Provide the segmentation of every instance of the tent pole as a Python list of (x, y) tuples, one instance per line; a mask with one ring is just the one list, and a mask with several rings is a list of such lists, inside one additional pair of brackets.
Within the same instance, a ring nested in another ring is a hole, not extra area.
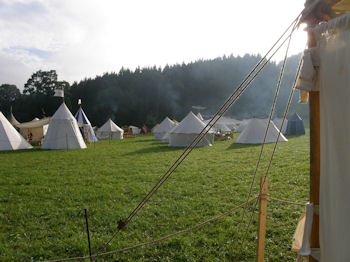
[[(310, 127), (310, 203), (313, 203), (315, 207), (319, 206), (320, 182), (320, 110), (319, 91), (309, 91), (309, 105)], [(310, 248), (319, 248), (319, 214), (314, 214), (311, 234), (310, 241)], [(308, 48), (315, 47), (317, 46), (316, 41), (312, 33), (309, 30), (308, 37)], [(310, 256), (309, 259), (310, 262), (316, 262), (316, 260)]]
[(264, 262), (265, 238), (266, 240), (266, 223), (267, 215), (268, 193), (268, 177), (261, 177), (260, 180), (260, 186), (261, 190), (260, 192), (259, 207), (258, 228), (257, 248), (256, 257), (256, 262)]

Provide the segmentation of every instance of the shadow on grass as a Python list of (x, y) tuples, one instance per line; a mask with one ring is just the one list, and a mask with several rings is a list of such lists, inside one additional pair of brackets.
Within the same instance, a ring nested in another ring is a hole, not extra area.
[(261, 146), (261, 144), (243, 144), (231, 142), (233, 143), (228, 147), (227, 148), (226, 150), (242, 149), (246, 148), (257, 147)]
[(38, 148), (26, 149), (12, 150), (8, 150), (0, 151), (0, 155), (3, 154), (22, 154), (27, 153), (40, 152), (44, 151), (39, 147)]
[(183, 150), (183, 148), (179, 147), (172, 147), (164, 145), (160, 145), (158, 146), (149, 148), (145, 148), (124, 154), (124, 156), (136, 155), (148, 153), (153, 153), (166, 152)]

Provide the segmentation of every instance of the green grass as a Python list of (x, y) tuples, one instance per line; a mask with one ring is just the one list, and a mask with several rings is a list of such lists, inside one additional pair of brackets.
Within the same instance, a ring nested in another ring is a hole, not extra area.
[[(153, 136), (141, 136), (134, 139), (126, 139), (119, 141), (101, 141), (83, 150), (44, 151), (39, 149), (7, 152), (0, 152), (0, 261), (32, 261), (87, 255), (88, 249), (84, 215), (84, 208), (88, 209), (93, 251), (102, 246), (113, 234), (117, 228), (117, 221), (126, 217), (182, 152), (182, 148), (173, 148), (153, 140)], [(220, 141), (209, 147), (195, 149), (177, 170), (134, 218), (125, 231), (121, 232), (106, 249), (106, 251), (119, 249), (158, 238), (194, 225), (228, 210), (245, 201), (261, 146), (235, 144), (230, 141)], [(98, 259), (97, 261), (228, 261), (233, 239), (236, 235), (241, 209), (221, 219), (203, 227), (157, 244), (127, 252)], [(292, 201), (306, 202), (308, 200), (309, 182), (309, 135), (298, 137), (291, 137), (287, 143), (279, 143), (269, 174), (269, 194), (275, 197)], [(269, 201), (268, 208), (266, 255), (269, 261), (293, 261), (296, 256), (290, 250), (292, 237), (298, 219), (303, 207), (286, 205), (277, 202)], [(243, 249), (240, 261), (255, 261), (257, 215), (256, 214)], [(257, 176), (265, 175), (265, 170), (273, 145), (268, 144)], [(256, 195), (259, 178), (253, 187)], [(252, 211), (252, 204), (247, 210)]]

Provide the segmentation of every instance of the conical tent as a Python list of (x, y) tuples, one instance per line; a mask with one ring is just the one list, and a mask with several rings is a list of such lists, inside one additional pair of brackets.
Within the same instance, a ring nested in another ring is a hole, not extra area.
[(155, 140), (161, 140), (167, 132), (169, 132), (173, 127), (177, 125), (176, 123), (171, 120), (167, 117), (159, 124), (159, 126), (154, 130), (154, 134)]
[(32, 148), (32, 147), (17, 131), (0, 111), (0, 150), (8, 150), (27, 149)]
[[(268, 123), (268, 119), (258, 119), (254, 118), (249, 121), (247, 125), (242, 132), (235, 141), (235, 143), (250, 144), (262, 144), (264, 141), (264, 135), (265, 137), (266, 130)], [(279, 133), (279, 129), (275, 126), (273, 122), (271, 120), (268, 131), (266, 136), (265, 143), (271, 143), (276, 142)], [(282, 142), (287, 141), (288, 141), (281, 132), (278, 141)]]
[(85, 143), (81, 134), (76, 120), (67, 107), (63, 102), (51, 119), (49, 125), (43, 144), (41, 148), (44, 149), (81, 149), (86, 148)]
[(85, 141), (92, 142), (96, 142), (98, 141), (93, 130), (90, 122), (82, 108), (80, 106), (75, 116), (76, 119), (81, 133)]
[(302, 120), (298, 114), (296, 113), (294, 113), (292, 117), (288, 120), (288, 123), (286, 129), (286, 135), (304, 135), (305, 133), (304, 125)]
[[(205, 127), (205, 123), (196, 116), (191, 112), (179, 123), (179, 125), (172, 130), (169, 136), (169, 146), (185, 147), (191, 144), (191, 143), (197, 136)], [(203, 146), (212, 145), (214, 141), (214, 135), (211, 129), (202, 139), (197, 145), (197, 147)]]
[(286, 132), (288, 121), (286, 118), (284, 121), (282, 129), (281, 127), (283, 119), (284, 118), (275, 118), (273, 121), (277, 128), (280, 129), (283, 134), (287, 133)]
[(204, 120), (203, 116), (198, 112), (197, 116), (202, 122)]
[(119, 139), (123, 139), (124, 130), (117, 126), (110, 118), (106, 123), (97, 130), (96, 134), (99, 139), (103, 140), (107, 140), (109, 139), (114, 140)]

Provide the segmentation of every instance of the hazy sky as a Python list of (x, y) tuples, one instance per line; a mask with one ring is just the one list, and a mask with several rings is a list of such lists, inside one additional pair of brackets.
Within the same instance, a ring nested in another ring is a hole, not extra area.
[[(75, 81), (113, 71), (118, 72), (122, 66), (133, 69), (137, 67), (172, 64), (212, 58), (224, 55), (242, 55), (246, 53), (263, 54), (302, 10), (305, 0), (251, 0), (247, 1), (225, 0), (104, 0), (0, 0), (0, 84), (5, 83), (15, 84), (22, 90), (24, 84), (34, 71), (56, 69), (60, 80)], [(302, 51), (307, 37), (301, 28), (296, 34), (291, 53), (295, 54)]]

